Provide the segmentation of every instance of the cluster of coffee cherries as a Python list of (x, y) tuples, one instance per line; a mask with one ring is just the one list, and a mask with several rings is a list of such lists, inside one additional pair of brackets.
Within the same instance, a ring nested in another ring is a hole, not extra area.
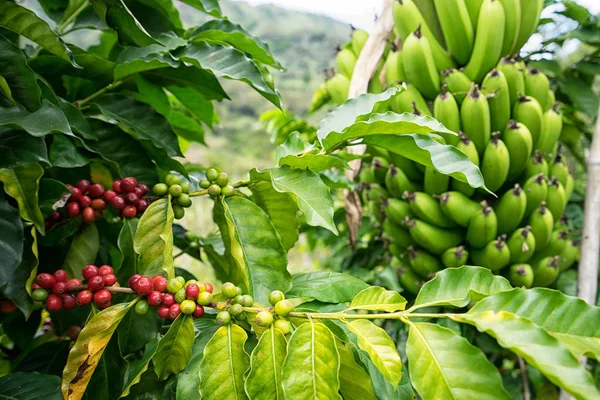
[(172, 174), (168, 174), (165, 178), (165, 183), (159, 183), (154, 186), (153, 189), (154, 194), (161, 197), (167, 195), (171, 195), (172, 199), (172, 205), (175, 219), (180, 219), (184, 217), (185, 213), (185, 208), (189, 208), (192, 204), (191, 198), (189, 195), (190, 187), (188, 182), (183, 181), (178, 177)]
[(285, 298), (284, 293), (278, 290), (270, 292), (269, 301), (272, 307), (268, 309), (264, 309), (258, 312), (256, 315), (255, 321), (257, 325), (265, 327), (272, 325), (286, 335), (290, 332), (291, 328), (290, 322), (286, 319), (294, 309), (293, 303)]
[(62, 309), (69, 310), (74, 308), (78, 305), (83, 306), (90, 304), (93, 301), (99, 309), (104, 309), (110, 306), (112, 295), (108, 288), (118, 286), (117, 279), (111, 266), (105, 265), (98, 267), (94, 265), (88, 265), (82, 269), (82, 273), (85, 283), (76, 278), (69, 279), (67, 272), (62, 269), (58, 270), (53, 274), (45, 273), (41, 273), (37, 275), (35, 282), (32, 286), (32, 297), (35, 302), (45, 302), (45, 306), (48, 311), (58, 311)]
[(202, 189), (206, 189), (210, 197), (217, 197), (221, 195), (227, 197), (231, 196), (235, 193), (235, 189), (233, 185), (230, 185), (230, 180), (228, 174), (221, 172), (215, 168), (209, 168), (206, 172), (206, 179), (200, 181), (199, 185)]
[(133, 218), (142, 214), (149, 206), (148, 200), (143, 197), (149, 193), (148, 186), (142, 183), (138, 183), (137, 179), (132, 176), (113, 181), (112, 188), (108, 190), (100, 183), (92, 183), (87, 180), (81, 180), (74, 185), (66, 185), (69, 189), (71, 193), (63, 210), (56, 210), (46, 222), (46, 229), (50, 229), (56, 223), (62, 221), (65, 215), (72, 218), (81, 214), (83, 221), (87, 223), (91, 223), (102, 218), (104, 210), (109, 205), (118, 212), (120, 218)]

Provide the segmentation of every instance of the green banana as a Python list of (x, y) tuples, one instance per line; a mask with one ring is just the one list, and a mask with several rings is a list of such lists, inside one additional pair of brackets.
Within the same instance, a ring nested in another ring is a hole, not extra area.
[(536, 250), (536, 243), (534, 235), (531, 232), (531, 226), (526, 226), (526, 227), (515, 230), (507, 242), (511, 255), (511, 263), (525, 263), (532, 257)]
[(483, 0), (464, 0), (465, 4), (467, 8), (472, 25), (475, 30), (476, 30), (479, 16), (483, 2)]
[(415, 32), (407, 37), (403, 45), (401, 55), (407, 79), (423, 94), (425, 98), (434, 99), (440, 90), (440, 78), (436, 69), (432, 51), (428, 39), (424, 36), (419, 27)]
[(358, 179), (360, 183), (366, 184), (377, 183), (377, 179), (375, 178), (374, 171), (370, 164), (363, 164), (361, 169), (359, 173), (359, 177)]
[(510, 103), (512, 107), (515, 104), (519, 97), (525, 93), (525, 84), (523, 72), (518, 62), (513, 57), (504, 57), (499, 63), (497, 67), (504, 74), (507, 81), (510, 95)]
[(446, 44), (440, 24), (440, 22), (437, 16), (434, 0), (414, 0), (426, 23), (429, 28), (434, 36), (442, 46), (442, 47), (446, 48)]
[(570, 174), (568, 165), (566, 163), (563, 155), (558, 154), (555, 159), (551, 166), (550, 165), (549, 175), (557, 178), (560, 183), (563, 184), (563, 188), (567, 183), (567, 178)]
[(551, 284), (557, 279), (559, 272), (559, 256), (555, 256), (553, 257), (547, 257), (543, 259), (537, 264), (533, 268), (534, 274), (533, 287), (547, 287)]
[(564, 230), (569, 231), (572, 229), (569, 222), (569, 218), (565, 215), (563, 214), (558, 221), (555, 221), (554, 230)]
[(528, 225), (531, 226), (531, 230), (536, 242), (536, 247), (540, 249), (546, 246), (550, 240), (553, 231), (554, 219), (551, 212), (548, 210), (545, 202), (543, 202), (541, 206), (532, 213), (529, 218)]
[(426, 23), (421, 13), (413, 0), (398, 0), (393, 3), (392, 11), (395, 24), (395, 32), (404, 42), (408, 36), (420, 27), (423, 34), (428, 40), (435, 62), (436, 69), (439, 71), (455, 66), (453, 60), (438, 41)]
[(376, 184), (370, 184), (364, 185), (365, 191), (365, 200), (372, 202), (379, 203), (388, 198), (389, 198), (389, 192), (379, 184), (375, 183)]
[(403, 221), (408, 217), (412, 217), (413, 215), (410, 204), (406, 201), (395, 198), (391, 198), (384, 201), (384, 205), (387, 217), (391, 222), (399, 226), (402, 225)]
[(418, 245), (424, 248), (428, 251), (436, 255), (440, 255), (449, 248), (458, 246), (462, 241), (464, 236), (463, 232), (456, 230), (443, 229), (418, 219), (406, 219), (405, 224), (408, 228), (413, 239)]
[(502, 55), (507, 55), (512, 53), (512, 50), (518, 38), (521, 21), (521, 7), (520, 0), (501, 0), (505, 13), (505, 34), (502, 49)]
[(431, 113), (425, 100), (421, 94), (413, 84), (408, 84), (405, 90), (395, 95), (391, 103), (392, 110), (396, 113), (406, 113), (404, 112), (412, 113), (415, 107), (422, 115), (431, 116)]
[(385, 179), (386, 186), (394, 198), (401, 198), (404, 192), (407, 191), (411, 192), (417, 190), (417, 186), (409, 180), (405, 173), (400, 169), (393, 166), (389, 168), (389, 169)]
[(376, 73), (374, 77), (369, 81), (368, 89), (368, 93), (377, 94), (382, 93), (384, 90), (383, 84), (381, 82), (379, 78), (379, 73)]
[(548, 209), (552, 213), (554, 220), (559, 220), (563, 213), (565, 209), (567, 203), (566, 194), (565, 190), (561, 182), (556, 177), (552, 177), (549, 183), (548, 188), (547, 200), (546, 201)]
[(502, 72), (495, 68), (487, 74), (481, 86), (481, 91), (486, 95), (490, 109), (491, 130), (502, 132), (506, 127), (510, 119), (511, 112), (510, 95), (507, 79)]
[(415, 162), (399, 154), (390, 152), (389, 155), (391, 163), (398, 168), (402, 170), (411, 181), (418, 182), (423, 180), (423, 174), (416, 166)]
[(549, 167), (547, 162), (544, 158), (539, 150), (536, 150), (533, 155), (531, 159), (528, 161), (520, 181), (525, 181), (533, 176), (540, 174), (547, 176), (549, 172)]
[(431, 195), (439, 195), (447, 191), (449, 187), (450, 177), (447, 175), (438, 172), (434, 169), (428, 166), (425, 171), (424, 182), (424, 191)]
[(544, 111), (546, 112), (554, 106), (556, 102), (556, 99), (554, 91), (551, 89), (549, 89), (548, 94), (548, 96), (546, 104), (544, 106)]
[(469, 61), (473, 49), (474, 39), (474, 31), (467, 8), (463, 0), (434, 0), (436, 10), (448, 51), (460, 65), (464, 65)]
[(492, 139), (488, 144), (485, 150), (482, 161), (481, 170), (483, 176), (487, 187), (490, 191), (494, 192), (501, 188), (508, 176), (510, 165), (510, 158), (509, 151), (503, 141), (499, 139), (500, 134), (497, 132), (493, 134)]
[(531, 97), (535, 98), (542, 107), (542, 111), (544, 109), (547, 103), (548, 99), (548, 93), (550, 89), (549, 82), (548, 78), (543, 72), (536, 68), (526, 69), (524, 73), (526, 94)]
[(327, 89), (325, 81), (317, 90), (313, 95), (311, 102), (311, 105), (308, 111), (310, 113), (316, 111), (322, 107), (330, 101), (331, 97)]
[(453, 228), (457, 226), (457, 224), (446, 216), (442, 211), (439, 201), (435, 200), (431, 195), (421, 192), (405, 192), (403, 197), (408, 201), (412, 213), (418, 218), (424, 221), (441, 228)]
[(382, 185), (386, 183), (386, 175), (388, 171), (389, 163), (385, 158), (377, 156), (372, 158), (371, 166), (373, 169), (375, 177), (378, 183)]
[(573, 193), (574, 189), (574, 178), (569, 174), (566, 179), (566, 184), (564, 185), (566, 201), (569, 202)]
[(338, 72), (345, 76), (349, 79), (351, 79), (357, 60), (357, 58), (353, 51), (348, 49), (342, 49), (337, 53), (336, 60), (336, 68)]
[(543, 110), (539, 103), (535, 98), (528, 96), (523, 96), (518, 99), (513, 108), (513, 118), (527, 126), (532, 136), (534, 148), (538, 148), (536, 146), (541, 134), (543, 115)]
[(534, 273), (532, 267), (528, 264), (515, 264), (510, 267), (508, 274), (508, 278), (510, 282), (513, 287), (520, 287), (531, 288), (533, 284), (534, 277)]
[(392, 87), (400, 82), (406, 81), (406, 77), (403, 65), (402, 60), (401, 52), (393, 49), (388, 56), (385, 65), (386, 83), (388, 87)]
[(544, 154), (551, 153), (554, 155), (553, 150), (560, 137), (562, 129), (562, 116), (560, 112), (561, 103), (555, 103), (554, 106), (544, 113), (543, 116), (540, 136), (535, 148), (538, 149)]
[[(390, 154), (387, 150), (377, 146), (371, 145), (367, 145), (366, 153), (364, 154), (367, 154), (372, 157), (370, 161), (371, 161), (376, 157), (382, 158), (385, 162), (389, 163), (391, 159)], [(368, 161), (368, 157), (363, 160)]]
[(514, 120), (510, 120), (506, 128), (503, 133), (502, 138), (508, 150), (510, 157), (510, 165), (508, 175), (508, 180), (514, 180), (521, 174), (526, 167), (531, 155), (533, 146), (532, 138), (531, 134), (526, 126)]
[(568, 241), (565, 247), (559, 256), (559, 271), (561, 272), (566, 270), (572, 266), (575, 262), (579, 260), (579, 254), (580, 250), (579, 247), (578, 242), (574, 241)]
[(498, 234), (508, 234), (514, 231), (518, 227), (522, 220), (526, 211), (527, 199), (526, 195), (518, 183), (514, 187), (512, 190), (508, 190), (500, 199), (495, 210), (498, 221)]
[(540, 19), (541, 12), (543, 8), (544, 0), (520, 0), (521, 6), (521, 17), (518, 37), (512, 49), (511, 53), (517, 53), (525, 44), (536, 30)]
[[(460, 113), (458, 105), (453, 95), (447, 91), (447, 84), (443, 84), (441, 88), (441, 93), (436, 98), (434, 102), (433, 113), (434, 118), (443, 124), (447, 128), (452, 131), (457, 133), (461, 131), (460, 118)], [(455, 145), (460, 141), (460, 137), (458, 136), (443, 134), (443, 136), (447, 143), (451, 145)]]
[(560, 231), (554, 231), (551, 235), (551, 237), (547, 245), (541, 249), (537, 249), (531, 260), (532, 264), (536, 264), (544, 258), (553, 256), (561, 254), (566, 247), (569, 242), (568, 237), (568, 232), (559, 230)]
[(495, 238), (497, 234), (498, 221), (495, 213), (492, 208), (488, 206), (485, 201), (481, 203), (483, 207), (481, 211), (476, 214), (471, 219), (468, 226), (466, 237), (466, 241), (475, 248), (482, 248), (486, 246), (486, 244)]
[[(456, 146), (460, 150), (467, 155), (474, 164), (479, 166), (479, 155), (475, 146), (473, 142), (462, 132), (460, 135), (460, 140)], [(468, 197), (470, 197), (475, 193), (475, 188), (473, 188), (467, 183), (452, 179), (451, 182), (451, 189), (462, 193)]]
[(547, 178), (542, 174), (538, 174), (528, 179), (525, 184), (523, 188), (527, 196), (527, 205), (525, 215), (527, 218), (533, 211), (541, 206), (542, 202), (546, 202), (548, 191)]
[(486, 244), (484, 248), (480, 249), (472, 249), (471, 256), (472, 262), (476, 265), (484, 267), (494, 271), (498, 271), (510, 264), (511, 253), (508, 247), (501, 237), (495, 239)]
[(352, 33), (351, 46), (352, 44), (352, 50), (357, 58), (360, 54), (365, 44), (369, 37), (369, 35), (366, 31), (362, 30), (355, 29)]
[(419, 291), (421, 287), (424, 283), (421, 277), (417, 276), (412, 269), (404, 265), (397, 268), (397, 270), (399, 281), (402, 287), (410, 293), (416, 295)]
[(462, 246), (452, 248), (448, 249), (442, 254), (441, 258), (442, 262), (446, 268), (457, 268), (467, 264), (470, 253)]
[(325, 85), (327, 92), (334, 104), (339, 105), (343, 104), (348, 98), (349, 88), (350, 84), (350, 80), (345, 76), (339, 73), (338, 73), (326, 82)]
[(388, 242), (387, 251), (394, 257), (403, 257), (406, 253), (406, 249), (393, 242)]
[(440, 195), (440, 205), (444, 214), (449, 218), (458, 224), (463, 227), (467, 227), (471, 218), (474, 216), (483, 208), (481, 204), (471, 200), (461, 192), (451, 191)]
[(474, 143), (480, 155), (483, 153), (491, 137), (491, 121), (489, 105), (485, 96), (481, 94), (478, 85), (472, 84), (468, 94), (461, 106), (461, 125), (463, 130)]
[(442, 72), (442, 82), (446, 84), (448, 89), (452, 94), (458, 103), (458, 104), (462, 104), (470, 89), (473, 82), (466, 76), (463, 72), (453, 68), (449, 68)]
[(497, 64), (501, 57), (504, 38), (505, 12), (502, 3), (498, 0), (484, 0), (481, 9), (478, 20), (472, 56), (465, 68), (465, 74), (472, 80), (478, 83), (482, 81), (486, 73), (492, 69)]
[(423, 278), (430, 278), (437, 272), (444, 268), (443, 266), (437, 257), (434, 256), (423, 250), (412, 247), (407, 248), (409, 263), (413, 270)]
[(405, 249), (409, 247), (414, 245), (415, 243), (410, 234), (406, 229), (394, 223), (390, 219), (386, 219), (383, 223), (383, 238), (393, 243), (401, 249)]

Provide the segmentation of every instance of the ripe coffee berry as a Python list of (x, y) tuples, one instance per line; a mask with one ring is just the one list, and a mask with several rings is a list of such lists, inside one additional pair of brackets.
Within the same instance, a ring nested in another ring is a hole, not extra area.
[(137, 201), (139, 197), (134, 193), (128, 193), (124, 196), (125, 202), (131, 204), (135, 204)]
[(221, 293), (227, 298), (229, 299), (234, 297), (237, 295), (237, 291), (236, 287), (233, 283), (229, 282), (225, 282), (227, 283), (224, 283), (221, 289)]
[(212, 294), (213, 292), (213, 287), (210, 283), (206, 283), (206, 291)]
[(144, 194), (143, 195), (143, 191), (139, 186), (137, 187), (136, 188), (133, 193), (139, 198), (141, 198)]
[(188, 285), (185, 290), (186, 290), (186, 296), (188, 299), (195, 300), (198, 298), (199, 293), (199, 289), (197, 284), (193, 283), (189, 285)]
[(112, 305), (110, 301), (109, 302), (102, 304), (97, 304), (97, 306), (99, 310), (103, 310), (111, 306)]
[(147, 277), (142, 276), (142, 277), (137, 280), (134, 285), (134, 289), (137, 293), (142, 295), (146, 295), (150, 294), (153, 290), (153, 288), (152, 281)]
[(91, 197), (95, 199), (100, 198), (104, 194), (105, 188), (100, 184), (96, 183), (96, 184), (91, 185), (88, 191), (90, 196)]
[(163, 297), (161, 293), (157, 291), (153, 291), (148, 295), (147, 300), (149, 305), (153, 307), (157, 307), (161, 305), (162, 303)]
[(106, 286), (110, 286), (114, 285), (117, 281), (117, 279), (115, 275), (113, 274), (107, 274), (109, 275), (104, 275), (103, 277), (105, 285)]
[(54, 222), (59, 222), (62, 220), (63, 216), (59, 211), (56, 211), (51, 215), (50, 220)]
[(45, 306), (48, 311), (58, 311), (62, 308), (63, 304), (63, 303), (62, 299), (57, 295), (55, 294), (51, 294), (47, 297), (46, 301)]
[(88, 265), (82, 269), (82, 274), (84, 279), (89, 281), (92, 277), (96, 276), (100, 273), (99, 272), (98, 268), (94, 265), (89, 264), (91, 265)]
[(98, 270), (99, 275), (103, 276), (105, 275), (114, 274), (114, 270), (111, 266), (107, 265), (102, 265)]
[(71, 195), (69, 199), (69, 201), (76, 202), (80, 199), (82, 195), (82, 191), (78, 188), (77, 187), (73, 187), (71, 188), (70, 189)]
[(32, 292), (32, 299), (35, 301), (41, 302), (46, 300), (49, 294), (47, 290), (43, 289), (39, 288), (41, 289), (37, 289)]
[(89, 290), (93, 291), (91, 292), (96, 292), (104, 288), (104, 280), (102, 276), (97, 275), (88, 280), (88, 284), (87, 285)]
[(126, 205), (123, 210), (122, 213), (123, 213), (123, 217), (128, 218), (133, 218), (136, 216), (137, 212), (137, 210), (135, 206), (133, 205)]
[(169, 317), (169, 307), (165, 306), (162, 306), (158, 308), (157, 315), (158, 313), (159, 318), (165, 319)]
[(154, 289), (155, 290), (162, 293), (166, 291), (167, 289), (168, 282), (166, 278), (162, 276), (158, 275), (152, 277), (152, 281)]
[(91, 207), (96, 210), (105, 210), (107, 206), (105, 200), (98, 198), (92, 201)]
[(82, 284), (82, 283), (79, 279), (73, 278), (74, 279), (69, 279), (67, 282), (67, 290), (72, 291), (81, 286)]
[(135, 313), (139, 315), (143, 315), (147, 314), (149, 310), (149, 306), (148, 302), (144, 301), (145, 300), (141, 300), (137, 302), (134, 308)]
[(171, 305), (175, 303), (175, 298), (173, 294), (169, 293), (164, 293), (162, 296), (162, 304), (165, 306), (170, 307)]
[(204, 307), (200, 305), (196, 305), (196, 308), (192, 315), (194, 316), (192, 317), (198, 318), (202, 317), (204, 314)]
[(194, 313), (196, 309), (196, 304), (191, 300), (185, 300), (180, 304), (180, 308), (181, 312), (187, 315), (190, 315)]
[(278, 290), (274, 290), (276, 291), (272, 291), (269, 296), (269, 303), (273, 306), (279, 302), (280, 301), (285, 299), (285, 297), (284, 293)]
[(33, 290), (41, 288), (37, 283), (33, 283), (31, 289)]
[(98, 305), (103, 305), (109, 303), (111, 299), (111, 294), (108, 290), (104, 289), (102, 289), (95, 293), (94, 294), (93, 298), (94, 302)]
[(136, 207), (138, 212), (141, 213), (142, 213), (147, 209), (149, 205), (147, 201), (143, 199), (139, 199), (135, 204)]
[(181, 312), (180, 305), (176, 303), (169, 307), (169, 315), (168, 315), (170, 319), (174, 320), (178, 317)]
[(87, 223), (91, 223), (94, 222), (96, 215), (95, 217), (94, 209), (90, 207), (87, 207), (83, 209), (82, 216), (83, 221)]
[(69, 217), (74, 217), (80, 214), (80, 206), (78, 203), (74, 202), (69, 202), (66, 207), (66, 212)]
[(134, 289), (134, 286), (138, 279), (139, 280), (142, 276), (139, 274), (135, 274), (131, 276), (128, 281), (128, 286), (132, 289)]
[(149, 189), (147, 185), (143, 183), (139, 183), (137, 188), (141, 190), (143, 196), (149, 193)]
[(86, 193), (89, 189), (91, 185), (91, 183), (87, 180), (83, 179), (85, 180), (79, 180), (81, 181), (77, 182), (75, 186), (81, 190), (82, 194)]
[(115, 196), (110, 202), (111, 206), (116, 210), (120, 210), (124, 209), (126, 205), (125, 201), (122, 197), (118, 196)]
[(113, 182), (112, 187), (113, 191), (114, 191), (117, 193), (122, 193), (122, 182), (121, 180), (117, 180)]
[(68, 274), (67, 273), (65, 270), (60, 269), (56, 271), (55, 271), (53, 275), (55, 278), (56, 282), (66, 282), (68, 278)]
[(64, 333), (72, 340), (77, 340), (78, 337), (82, 329), (80, 327), (76, 326), (72, 326)]
[(91, 206), (92, 200), (89, 196), (83, 195), (82, 195), (78, 201), (79, 205), (83, 208), (85, 208)]
[(61, 295), (67, 292), (67, 286), (66, 282), (56, 282), (52, 290), (54, 294)]
[(48, 290), (52, 290), (56, 281), (55, 277), (54, 276), (47, 273), (40, 273), (36, 278), (36, 283), (41, 287)]
[(110, 203), (116, 196), (117, 198), (117, 193), (113, 190), (108, 190), (106, 191), (105, 191), (103, 196), (104, 200)]
[(127, 177), (122, 180), (121, 187), (123, 191), (123, 192), (128, 193), (135, 191), (136, 187), (138, 186), (138, 182), (136, 178), (132, 177)]
[(93, 297), (93, 293), (89, 290), (82, 290), (77, 294), (76, 299), (76, 303), (81, 306), (87, 305), (88, 304), (92, 301)]
[(9, 300), (2, 300), (4, 301), (0, 301), (0, 310), (1, 312), (6, 314), (14, 312), (17, 308), (14, 302), (13, 302)]
[(63, 308), (66, 310), (70, 310), (76, 307), (76, 299), (73, 295), (67, 294), (62, 297), (63, 304)]

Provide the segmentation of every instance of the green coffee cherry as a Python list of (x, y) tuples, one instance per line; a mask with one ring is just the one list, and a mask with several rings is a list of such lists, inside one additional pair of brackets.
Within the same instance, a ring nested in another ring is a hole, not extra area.
[(180, 179), (176, 176), (172, 174), (168, 174), (165, 178), (165, 182), (167, 186), (171, 186), (180, 184)]
[(182, 287), (184, 286), (186, 282), (184, 277), (182, 276), (178, 276), (174, 279), (176, 279), (180, 282)]
[(221, 293), (227, 298), (229, 299), (234, 297), (237, 295), (237, 291), (236, 287), (233, 283), (229, 282), (225, 282), (227, 283), (224, 283), (221, 289)]
[(49, 295), (47, 290), (41, 288), (39, 289), (35, 289), (32, 293), (32, 297), (34, 301), (36, 301), (40, 302), (45, 301), (48, 296)]
[(214, 168), (209, 168), (206, 172), (206, 179), (212, 182), (216, 180), (217, 179), (219, 175), (218, 171)]
[(216, 184), (222, 187), (224, 187), (227, 185), (228, 185), (230, 178), (229, 180), (228, 174), (224, 173), (220, 173), (216, 179)]
[(274, 319), (272, 314), (268, 311), (264, 310), (258, 313), (255, 320), (258, 325), (263, 327), (267, 327), (271, 325), (272, 324)]
[(149, 306), (146, 300), (141, 300), (137, 302), (134, 308), (135, 313), (138, 315), (143, 315), (147, 314), (149, 310)]
[(252, 307), (254, 303), (253, 297), (250, 295), (243, 295), (243, 300), (242, 305), (245, 307)]
[(162, 183), (158, 183), (153, 187), (153, 191), (155, 195), (159, 196), (163, 196), (167, 194), (168, 192), (169, 187), (166, 184)]
[(192, 205), (192, 201), (189, 195), (185, 193), (182, 193), (177, 199), (177, 203), (183, 207), (188, 208), (186, 207), (190, 207)]
[(291, 326), (288, 320), (278, 319), (274, 322), (274, 327), (279, 330), (285, 335), (289, 334), (291, 330)]
[(183, 288), (183, 285), (178, 278), (174, 278), (169, 280), (167, 286), (167, 290), (171, 293), (176, 293)]
[(232, 316), (237, 317), (243, 313), (243, 308), (241, 304), (234, 304), (229, 308), (229, 312)]
[(282, 300), (275, 304), (274, 309), (275, 313), (280, 316), (286, 316), (290, 314), (294, 308), (292, 303), (288, 300)]
[(243, 293), (241, 288), (236, 286), (236, 296), (238, 295), (242, 295), (242, 293)]
[(180, 185), (182, 189), (183, 193), (189, 193), (190, 189), (189, 183), (187, 182), (181, 182)]
[(244, 298), (244, 296), (242, 295), (236, 295), (234, 299), (234, 303), (237, 304), (241, 304), (239, 305), (243, 304)]
[(207, 306), (211, 304), (213, 299), (211, 293), (204, 291), (205, 292), (200, 292), (198, 296), (197, 301), (198, 304), (203, 306)]
[(204, 189), (208, 189), (211, 184), (209, 180), (203, 179), (205, 180), (201, 180), (199, 184), (200, 188)]
[(178, 197), (183, 193), (182, 189), (180, 185), (176, 184), (169, 187), (169, 194), (174, 197)]
[(199, 242), (195, 241), (191, 241), (193, 242), (190, 242), (188, 246), (189, 246), (190, 249), (196, 249), (200, 247), (200, 246)]
[(274, 290), (276, 291), (272, 291), (269, 296), (269, 303), (273, 306), (279, 302), (285, 299), (285, 296), (283, 292), (279, 290)]
[(186, 292), (187, 291), (183, 288), (181, 289), (175, 293), (175, 300), (177, 303), (181, 303), (185, 300), (187, 299)]
[(190, 300), (183, 300), (180, 305), (180, 309), (183, 314), (190, 315), (196, 310), (196, 304), (194, 301)]
[(235, 194), (235, 189), (232, 185), (228, 185), (224, 187), (223, 187), (221, 191), (222, 195), (226, 196), (224, 197), (229, 197)]
[(212, 184), (208, 189), (208, 194), (213, 197), (219, 196), (221, 193), (221, 187), (215, 184)]
[(229, 324), (231, 320), (231, 316), (229, 312), (227, 311), (222, 311), (217, 314), (216, 319), (217, 324), (221, 325), (225, 325)]
[(194, 241), (198, 239), (198, 236), (194, 233), (190, 231), (187, 231), (184, 236), (185, 239), (189, 241)]
[(185, 209), (181, 206), (178, 204), (173, 204), (173, 208), (174, 216), (175, 219), (182, 219), (185, 215)]

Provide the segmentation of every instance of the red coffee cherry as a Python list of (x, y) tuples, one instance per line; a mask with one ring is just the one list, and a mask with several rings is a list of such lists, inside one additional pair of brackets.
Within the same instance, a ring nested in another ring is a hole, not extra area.
[(136, 188), (138, 184), (137, 179), (133, 177), (127, 177), (122, 180), (121, 187), (124, 192), (127, 193), (133, 192)]
[(138, 190), (139, 188), (142, 192), (142, 196), (146, 195), (149, 191), (149, 187), (146, 184), (142, 183), (140, 184), (138, 184)]
[(168, 315), (170, 319), (175, 320), (179, 315), (181, 313), (180, 306), (177, 302), (169, 307), (169, 315)]
[(88, 265), (82, 269), (82, 274), (84, 279), (89, 281), (92, 277), (96, 276), (100, 273), (99, 272), (98, 268), (94, 265), (89, 264), (91, 265)]
[(89, 290), (93, 291), (91, 292), (96, 292), (104, 288), (104, 280), (102, 276), (97, 275), (93, 277), (89, 280), (87, 285)]
[(138, 280), (143, 276), (139, 274), (135, 274), (131, 276), (128, 281), (128, 286), (132, 289), (134, 289), (134, 286), (137, 281)]
[(122, 198), (124, 197), (117, 196), (111, 200), (110, 203), (112, 207), (116, 210), (121, 210), (125, 208), (126, 204), (124, 199)]
[(88, 304), (92, 301), (93, 297), (93, 293), (89, 290), (85, 289), (87, 290), (83, 290), (77, 294), (76, 299), (76, 303), (81, 306), (84, 306)]
[(70, 189), (71, 195), (69, 199), (69, 201), (76, 202), (80, 199), (82, 195), (82, 191), (78, 188), (77, 187), (73, 187), (71, 188)]
[(78, 201), (78, 202), (81, 207), (81, 208), (85, 208), (91, 206), (92, 199), (88, 196), (86, 195), (82, 195)]
[(70, 310), (76, 307), (76, 299), (73, 295), (69, 294), (62, 296), (63, 306), (64, 310)]
[(123, 216), (126, 218), (133, 218), (136, 216), (137, 212), (137, 210), (135, 206), (133, 205), (127, 205), (123, 210)]
[(36, 283), (41, 287), (48, 290), (52, 290), (56, 281), (55, 277), (54, 276), (47, 273), (40, 273), (36, 278)]
[(80, 327), (76, 326), (71, 326), (65, 333), (67, 337), (68, 337), (72, 340), (77, 340), (78, 337), (82, 329)]
[(169, 307), (165, 306), (160, 306), (158, 309), (157, 313), (159, 317), (160, 318), (165, 319), (169, 317)]
[(143, 213), (148, 207), (149, 206), (147, 201), (143, 199), (139, 199), (135, 204), (136, 208), (139, 213)]
[(56, 211), (51, 215), (50, 220), (54, 222), (59, 222), (63, 219), (63, 215), (58, 211)]
[(139, 197), (134, 193), (127, 193), (124, 197), (125, 201), (130, 204), (134, 204), (138, 201)]
[(50, 220), (48, 219), (44, 221), (44, 226), (46, 231), (48, 231), (52, 229), (54, 225), (54, 223)]
[(213, 287), (210, 283), (206, 283), (206, 291), (210, 293), (213, 293)]
[(105, 286), (110, 286), (114, 285), (117, 281), (117, 277), (113, 274), (109, 274), (103, 276)]
[(138, 198), (141, 198), (144, 194), (143, 195), (143, 191), (138, 185), (138, 188), (137, 186), (133, 192)]
[(112, 189), (117, 193), (122, 193), (122, 181), (120, 180), (115, 180), (112, 185)]
[(83, 209), (82, 216), (83, 221), (87, 223), (93, 223), (94, 221), (96, 216), (95, 215), (94, 209), (91, 208), (91, 207), (87, 207)]
[(81, 193), (84, 194), (88, 191), (91, 185), (91, 183), (87, 180), (84, 179), (77, 182), (75, 186), (79, 189), (80, 189)]
[(186, 296), (188, 299), (195, 300), (198, 298), (199, 290), (198, 285), (194, 283), (192, 283), (187, 286), (185, 290), (186, 292)]
[(68, 278), (68, 275), (66, 271), (62, 269), (58, 269), (60, 270), (55, 271), (53, 275), (54, 276), (56, 281), (59, 282), (67, 282)]
[(198, 305), (197, 304), (196, 309), (192, 315), (194, 316), (192, 317), (198, 318), (202, 317), (204, 314), (204, 307), (200, 305)]
[(104, 186), (98, 183), (91, 185), (89, 189), (89, 196), (95, 199), (100, 198), (104, 194), (105, 190)]
[(98, 309), (102, 311), (103, 310), (110, 307), (113, 304), (110, 301), (104, 304), (97, 304)]
[(10, 300), (4, 300), (0, 301), (0, 310), (1, 312), (6, 314), (14, 312), (17, 308), (15, 304), (15, 303)]
[(80, 214), (80, 205), (76, 202), (70, 202), (67, 204), (66, 211), (68, 216), (70, 217), (74, 217)]
[(67, 292), (67, 286), (66, 282), (56, 282), (54, 285), (52, 290), (54, 294), (61, 295)]
[(169, 307), (175, 303), (175, 298), (173, 294), (171, 293), (164, 293), (162, 296), (162, 304), (165, 306)]
[(155, 291), (161, 292), (161, 293), (166, 291), (167, 286), (168, 282), (166, 278), (160, 275), (155, 275), (157, 276), (152, 277), (152, 281), (153, 285)]
[(42, 287), (38, 285), (40, 284), (34, 283), (33, 282), (31, 289), (34, 290), (41, 288)]
[(104, 199), (96, 198), (98, 199), (94, 199), (91, 204), (91, 207), (96, 210), (102, 210), (106, 209), (106, 203)]
[(98, 305), (103, 305), (109, 303), (111, 300), (111, 294), (108, 290), (104, 289), (102, 289), (95, 293), (94, 294), (93, 298), (94, 302)]
[(114, 274), (114, 269), (109, 265), (102, 265), (98, 270), (99, 275), (103, 276), (105, 275)]
[(117, 193), (113, 190), (107, 190), (106, 192), (105, 190), (103, 197), (105, 201), (110, 203), (116, 196), (117, 198)]
[(67, 289), (68, 291), (72, 291), (81, 286), (82, 284), (82, 282), (78, 279), (74, 278), (67, 280)]
[(161, 305), (162, 303), (163, 298), (162, 294), (158, 291), (153, 291), (148, 295), (147, 300), (148, 304), (153, 307), (157, 307)]
[(58, 295), (54, 294), (50, 294), (46, 300), (45, 306), (48, 311), (59, 311), (63, 306), (63, 301)]
[(142, 277), (137, 280), (134, 285), (134, 289), (137, 293), (142, 295), (146, 295), (150, 294), (153, 290), (152, 280), (151, 282), (150, 278), (142, 276)]

